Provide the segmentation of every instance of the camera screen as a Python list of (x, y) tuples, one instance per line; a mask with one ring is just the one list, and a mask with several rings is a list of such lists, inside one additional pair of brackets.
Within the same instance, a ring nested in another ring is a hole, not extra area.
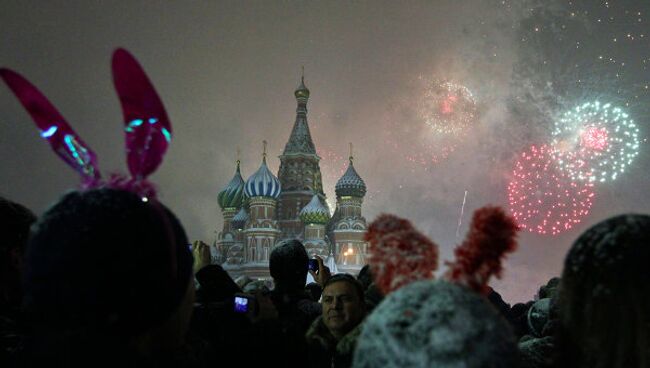
[(316, 259), (310, 259), (309, 262), (309, 270), (314, 271), (318, 271), (318, 263)]
[(248, 311), (248, 305), (249, 301), (247, 298), (243, 297), (235, 297), (234, 308), (234, 312), (244, 313)]

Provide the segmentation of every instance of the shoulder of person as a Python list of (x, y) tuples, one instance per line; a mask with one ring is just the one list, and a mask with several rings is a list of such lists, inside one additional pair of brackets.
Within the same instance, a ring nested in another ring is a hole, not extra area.
[(298, 300), (297, 305), (300, 310), (312, 318), (316, 318), (316, 316), (320, 316), (322, 313), (322, 306), (321, 304), (310, 299), (306, 298), (307, 299), (302, 299)]
[(361, 322), (353, 329), (341, 338), (337, 345), (337, 353), (342, 354), (352, 354), (355, 348), (359, 337), (363, 329), (363, 322)]
[(329, 331), (325, 325), (322, 316), (317, 317), (310, 326), (305, 335), (306, 340), (308, 344), (311, 348), (317, 347), (325, 351), (329, 351), (330, 352), (334, 350), (336, 346), (336, 340), (332, 334)]

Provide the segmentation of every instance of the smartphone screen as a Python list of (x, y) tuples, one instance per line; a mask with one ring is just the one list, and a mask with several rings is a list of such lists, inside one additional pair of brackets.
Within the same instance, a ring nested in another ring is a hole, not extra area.
[(248, 312), (249, 308), (249, 299), (245, 297), (235, 296), (234, 303), (234, 311), (240, 313), (244, 313)]
[(309, 262), (309, 270), (316, 272), (318, 272), (319, 267), (318, 266), (318, 261), (315, 259), (310, 259)]

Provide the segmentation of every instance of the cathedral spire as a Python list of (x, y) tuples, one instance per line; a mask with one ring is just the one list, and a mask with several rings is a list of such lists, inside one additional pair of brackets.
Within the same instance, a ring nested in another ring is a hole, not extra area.
[(266, 154), (267, 146), (267, 141), (265, 140), (263, 140), (263, 163), (266, 164), (266, 160), (267, 152)]
[(240, 165), (241, 161), (240, 158), (241, 152), (240, 147), (237, 147), (237, 154), (236, 156), (237, 172), (240, 172)]
[(316, 154), (315, 147), (311, 137), (307, 120), (307, 104), (310, 94), (310, 92), (305, 85), (304, 80), (304, 68), (303, 66), (300, 84), (294, 93), (297, 101), (296, 118), (289, 140), (286, 145), (283, 154)]
[(352, 166), (353, 160), (353, 146), (352, 142), (349, 142), (349, 161)]

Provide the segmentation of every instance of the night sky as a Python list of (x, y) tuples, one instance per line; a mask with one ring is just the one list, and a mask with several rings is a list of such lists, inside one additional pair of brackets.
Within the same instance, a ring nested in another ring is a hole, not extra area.
[[(514, 180), (514, 165), (530, 147), (551, 144), (554, 126), (568, 110), (594, 101), (620, 108), (635, 122), (639, 135), (629, 163), (616, 179), (591, 184), (591, 204), (580, 222), (554, 236), (521, 231), (519, 251), (509, 257), (502, 280), (493, 284), (509, 303), (528, 300), (547, 279), (560, 273), (565, 253), (580, 232), (600, 220), (625, 212), (650, 213), (650, 154), (647, 140), (650, 130), (650, 1), (482, 1), (365, 2), (283, 2), (15, 1), (4, 4), (0, 16), (0, 65), (22, 73), (43, 91), (97, 154), (103, 173), (126, 172), (122, 115), (110, 74), (110, 55), (116, 47), (125, 47), (137, 57), (155, 85), (170, 115), (175, 135), (162, 167), (150, 178), (159, 186), (159, 198), (179, 216), (191, 239), (201, 239), (211, 244), (222, 222), (216, 195), (233, 176), (238, 147), (241, 151), (242, 173), (245, 179), (260, 166), (263, 139), (269, 142), (269, 167), (277, 174), (279, 159), (294, 122), (296, 103), (294, 95), (304, 65), (306, 86), (311, 90), (308, 117), (312, 136), (320, 156), (326, 193), (333, 204), (333, 185), (347, 163), (348, 141), (354, 144), (355, 167), (368, 186), (363, 211), (369, 221), (383, 211), (409, 218), (441, 247), (442, 258), (447, 260), (467, 229), (473, 210), (489, 203), (509, 207), (508, 184)], [(63, 193), (77, 185), (79, 177), (50, 151), (21, 105), (4, 85), (0, 85), (0, 194), (41, 213)], [(466, 88), (472, 100), (457, 120), (435, 122), (435, 98), (445, 82)], [(459, 238), (456, 234), (465, 191), (467, 195)], [(451, 123), (454, 132), (433, 129)]]

